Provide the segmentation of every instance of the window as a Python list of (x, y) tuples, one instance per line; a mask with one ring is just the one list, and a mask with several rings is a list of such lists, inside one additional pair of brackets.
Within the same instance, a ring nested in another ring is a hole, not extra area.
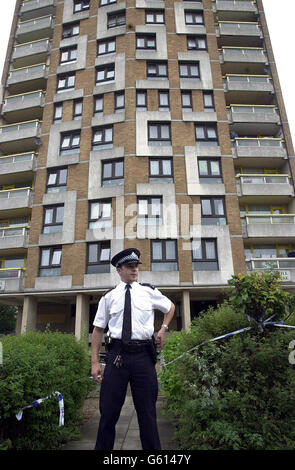
[(124, 91), (118, 91), (120, 92), (115, 92), (115, 112), (123, 112), (125, 109), (125, 95)]
[(59, 75), (57, 78), (57, 92), (61, 92), (66, 91), (73, 90), (75, 86), (75, 74), (73, 73), (65, 75)]
[(169, 102), (169, 91), (164, 90), (166, 91), (159, 90), (158, 92), (159, 110), (160, 111), (169, 111), (170, 107)]
[(111, 227), (112, 223), (112, 200), (101, 200), (97, 201), (90, 202), (89, 209), (89, 229), (104, 228)]
[(203, 11), (193, 11), (187, 10), (189, 11), (185, 11), (185, 23), (188, 25), (203, 25), (204, 23)]
[(143, 49), (144, 50), (156, 50), (156, 35), (154, 34), (137, 34), (136, 37), (136, 49), (139, 50)]
[(193, 108), (192, 103), (192, 94), (191, 90), (187, 90), (185, 91), (181, 91), (181, 97), (182, 107), (182, 111), (192, 111)]
[(155, 182), (164, 182), (173, 183), (172, 159), (161, 159), (151, 158), (149, 161), (149, 181), (150, 183)]
[(54, 123), (58, 123), (62, 121), (62, 117), (63, 105), (62, 103), (58, 103), (54, 105), (54, 112), (53, 121)]
[(63, 168), (53, 169), (48, 170), (47, 187), (47, 191), (48, 193), (53, 192), (61, 192), (66, 191), (67, 177), (67, 169), (68, 168), (64, 167)]
[(207, 45), (206, 36), (199, 35), (191, 36), (188, 35), (187, 38), (187, 49), (190, 50), (207, 50)]
[(205, 225), (226, 225), (225, 208), (225, 203), (224, 198), (213, 197), (209, 198), (201, 198), (202, 224)]
[(108, 14), (107, 21), (107, 27), (110, 28), (116, 27), (120, 26), (125, 25), (126, 20), (125, 17), (125, 11), (119, 11), (121, 12), (117, 12)]
[(147, 91), (145, 90), (137, 90), (136, 93), (136, 110), (139, 111), (147, 111)]
[(79, 153), (80, 149), (80, 132), (75, 132), (71, 133), (66, 133), (61, 135), (61, 139), (60, 154), (63, 155), (75, 153)]
[(158, 225), (162, 223), (162, 197), (154, 197), (156, 196), (148, 197), (138, 197), (137, 204), (138, 204), (138, 208), (137, 212), (138, 216), (137, 220), (139, 226), (146, 225)]
[(176, 240), (151, 240), (151, 271), (178, 271), (177, 253), (177, 249)]
[(43, 277), (52, 276), (59, 276), (61, 269), (61, 260), (62, 250), (61, 246), (56, 246), (52, 247), (45, 247), (40, 249), (40, 259), (39, 276)]
[(160, 122), (162, 123), (148, 123), (148, 145), (163, 145), (163, 146), (167, 145), (167, 146), (171, 145), (171, 135), (170, 124), (168, 123), (164, 123)]
[(103, 95), (99, 95), (94, 97), (94, 116), (104, 115), (103, 114), (104, 102), (104, 98)]
[(204, 111), (207, 112), (214, 112), (215, 110), (214, 103), (214, 99), (213, 92), (211, 91), (207, 92), (203, 92)]
[(222, 183), (221, 166), (221, 164), (220, 159), (207, 158), (209, 159), (198, 159), (199, 175), (199, 181), (202, 185), (202, 183), (207, 184), (211, 184)]
[(99, 150), (103, 148), (108, 148), (112, 147), (113, 143), (113, 127), (114, 126), (110, 125), (108, 126), (104, 126), (94, 129), (93, 133), (92, 148), (94, 150)]
[(201, 239), (197, 240), (192, 240), (192, 251), (193, 271), (214, 271), (220, 269), (218, 268), (217, 247), (217, 243), (216, 239)]
[(101, 66), (96, 69), (96, 84), (98, 84), (106, 82), (113, 81), (115, 77), (115, 64), (111, 63), (113, 64), (108, 64)]
[(151, 79), (152, 78), (157, 78), (155, 79), (163, 78), (167, 79), (168, 77), (168, 71), (167, 62), (147, 62), (147, 78)]
[(123, 159), (119, 159), (117, 160), (107, 161), (103, 161), (102, 166), (102, 186), (117, 185), (125, 184), (124, 183), (124, 163)]
[(163, 24), (165, 23), (164, 14), (164, 10), (146, 10), (145, 17), (146, 24)]
[(63, 228), (64, 206), (65, 205), (61, 205), (57, 206), (45, 207), (44, 208), (43, 233), (52, 233), (61, 232)]
[(117, 2), (117, 0), (100, 0), (100, 6), (102, 6), (112, 4)]
[(83, 101), (82, 99), (76, 99), (78, 100), (74, 100), (73, 105), (73, 118), (74, 120), (78, 120), (82, 119)]
[(198, 78), (199, 79), (200, 77), (199, 62), (179, 62), (179, 72), (180, 78), (194, 79)]
[(76, 46), (69, 48), (61, 49), (60, 54), (60, 64), (66, 64), (74, 62), (77, 60), (77, 46)]
[(87, 10), (90, 8), (90, 0), (74, 0), (74, 13), (77, 13), (82, 11)]
[(63, 26), (62, 39), (63, 39), (79, 35), (80, 29), (79, 21), (75, 23), (73, 23), (67, 24)]
[(218, 145), (217, 128), (216, 124), (212, 124), (205, 123), (203, 124), (196, 124), (195, 126), (196, 140), (196, 144), (213, 146)]
[(114, 38), (109, 38), (98, 42), (97, 51), (97, 55), (103, 55), (113, 53), (116, 51), (116, 39)]
[(87, 247), (87, 274), (91, 274), (102, 273), (110, 272), (110, 241), (102, 241), (104, 242), (93, 243), (89, 243)]

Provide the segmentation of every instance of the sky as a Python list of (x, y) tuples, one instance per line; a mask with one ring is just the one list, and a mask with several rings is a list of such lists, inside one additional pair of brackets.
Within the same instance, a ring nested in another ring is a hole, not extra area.
[[(294, 55), (291, 50), (291, 45), (295, 44), (294, 37), (295, 0), (281, 0), (281, 3), (276, 0), (263, 0), (264, 8), (277, 67), (282, 91), (293, 141), (295, 145), (295, 84), (294, 75), (295, 69), (293, 57)], [(0, 65), (1, 77), (3, 68), (14, 8), (15, 4), (15, 0), (5, 0), (5, 7), (2, 9), (0, 19)], [(281, 9), (277, 6), (280, 4), (284, 5)]]

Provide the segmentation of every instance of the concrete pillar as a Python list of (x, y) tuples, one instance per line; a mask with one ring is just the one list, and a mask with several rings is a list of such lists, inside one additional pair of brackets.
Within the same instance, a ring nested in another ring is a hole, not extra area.
[(182, 321), (182, 329), (189, 330), (189, 327), (191, 322), (190, 303), (190, 295), (189, 291), (185, 290), (182, 293), (181, 311)]
[(19, 336), (21, 333), (22, 318), (23, 312), (23, 308), (19, 306), (18, 305), (18, 309), (16, 321), (16, 325), (15, 332), (16, 336)]
[(86, 340), (88, 345), (89, 319), (89, 296), (88, 296), (84, 294), (77, 294), (76, 299), (76, 306), (75, 329), (75, 335), (78, 340), (82, 338), (83, 329), (83, 327), (86, 333)]
[(28, 332), (28, 331), (32, 331), (36, 330), (37, 316), (37, 308), (38, 304), (36, 298), (31, 296), (25, 296), (24, 298), (23, 309), (21, 327), (21, 334), (24, 334)]

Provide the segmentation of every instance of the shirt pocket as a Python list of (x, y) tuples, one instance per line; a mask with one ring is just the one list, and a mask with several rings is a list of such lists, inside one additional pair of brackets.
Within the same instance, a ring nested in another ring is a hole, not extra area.
[(152, 312), (152, 304), (150, 300), (145, 298), (138, 298), (135, 305), (138, 319), (142, 324), (145, 324), (151, 318)]

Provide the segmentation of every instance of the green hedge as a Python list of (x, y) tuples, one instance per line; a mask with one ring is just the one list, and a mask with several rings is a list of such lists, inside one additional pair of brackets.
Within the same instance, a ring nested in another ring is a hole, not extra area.
[[(5, 337), (2, 342), (3, 348), (3, 364), (0, 368), (0, 448), (5, 449), (5, 446), (15, 449), (31, 450), (54, 449), (61, 443), (80, 435), (78, 426), (81, 416), (81, 409), (89, 384), (89, 359), (85, 347), (81, 342), (77, 342), (73, 334), (46, 332), (31, 332), (18, 337), (12, 336)], [(59, 428), (59, 409), (57, 396), (47, 400), (35, 407), (24, 410), (22, 420), (18, 422), (15, 415), (20, 409), (40, 398), (45, 397), (56, 391), (60, 392), (64, 396), (65, 426)]]
[[(272, 327), (265, 327), (263, 332), (255, 329), (215, 342), (208, 343), (162, 369), (160, 374), (161, 386), (166, 398), (168, 412), (175, 422), (179, 448), (193, 450), (246, 450), (295, 449), (295, 369), (288, 361), (290, 341), (295, 339), (295, 330)], [(166, 363), (190, 348), (206, 340), (249, 326), (246, 315), (238, 313), (226, 302), (215, 310), (212, 308), (193, 321), (190, 332), (173, 333), (166, 341), (163, 352)], [(293, 313), (287, 320), (288, 324), (295, 325), (295, 317)]]

